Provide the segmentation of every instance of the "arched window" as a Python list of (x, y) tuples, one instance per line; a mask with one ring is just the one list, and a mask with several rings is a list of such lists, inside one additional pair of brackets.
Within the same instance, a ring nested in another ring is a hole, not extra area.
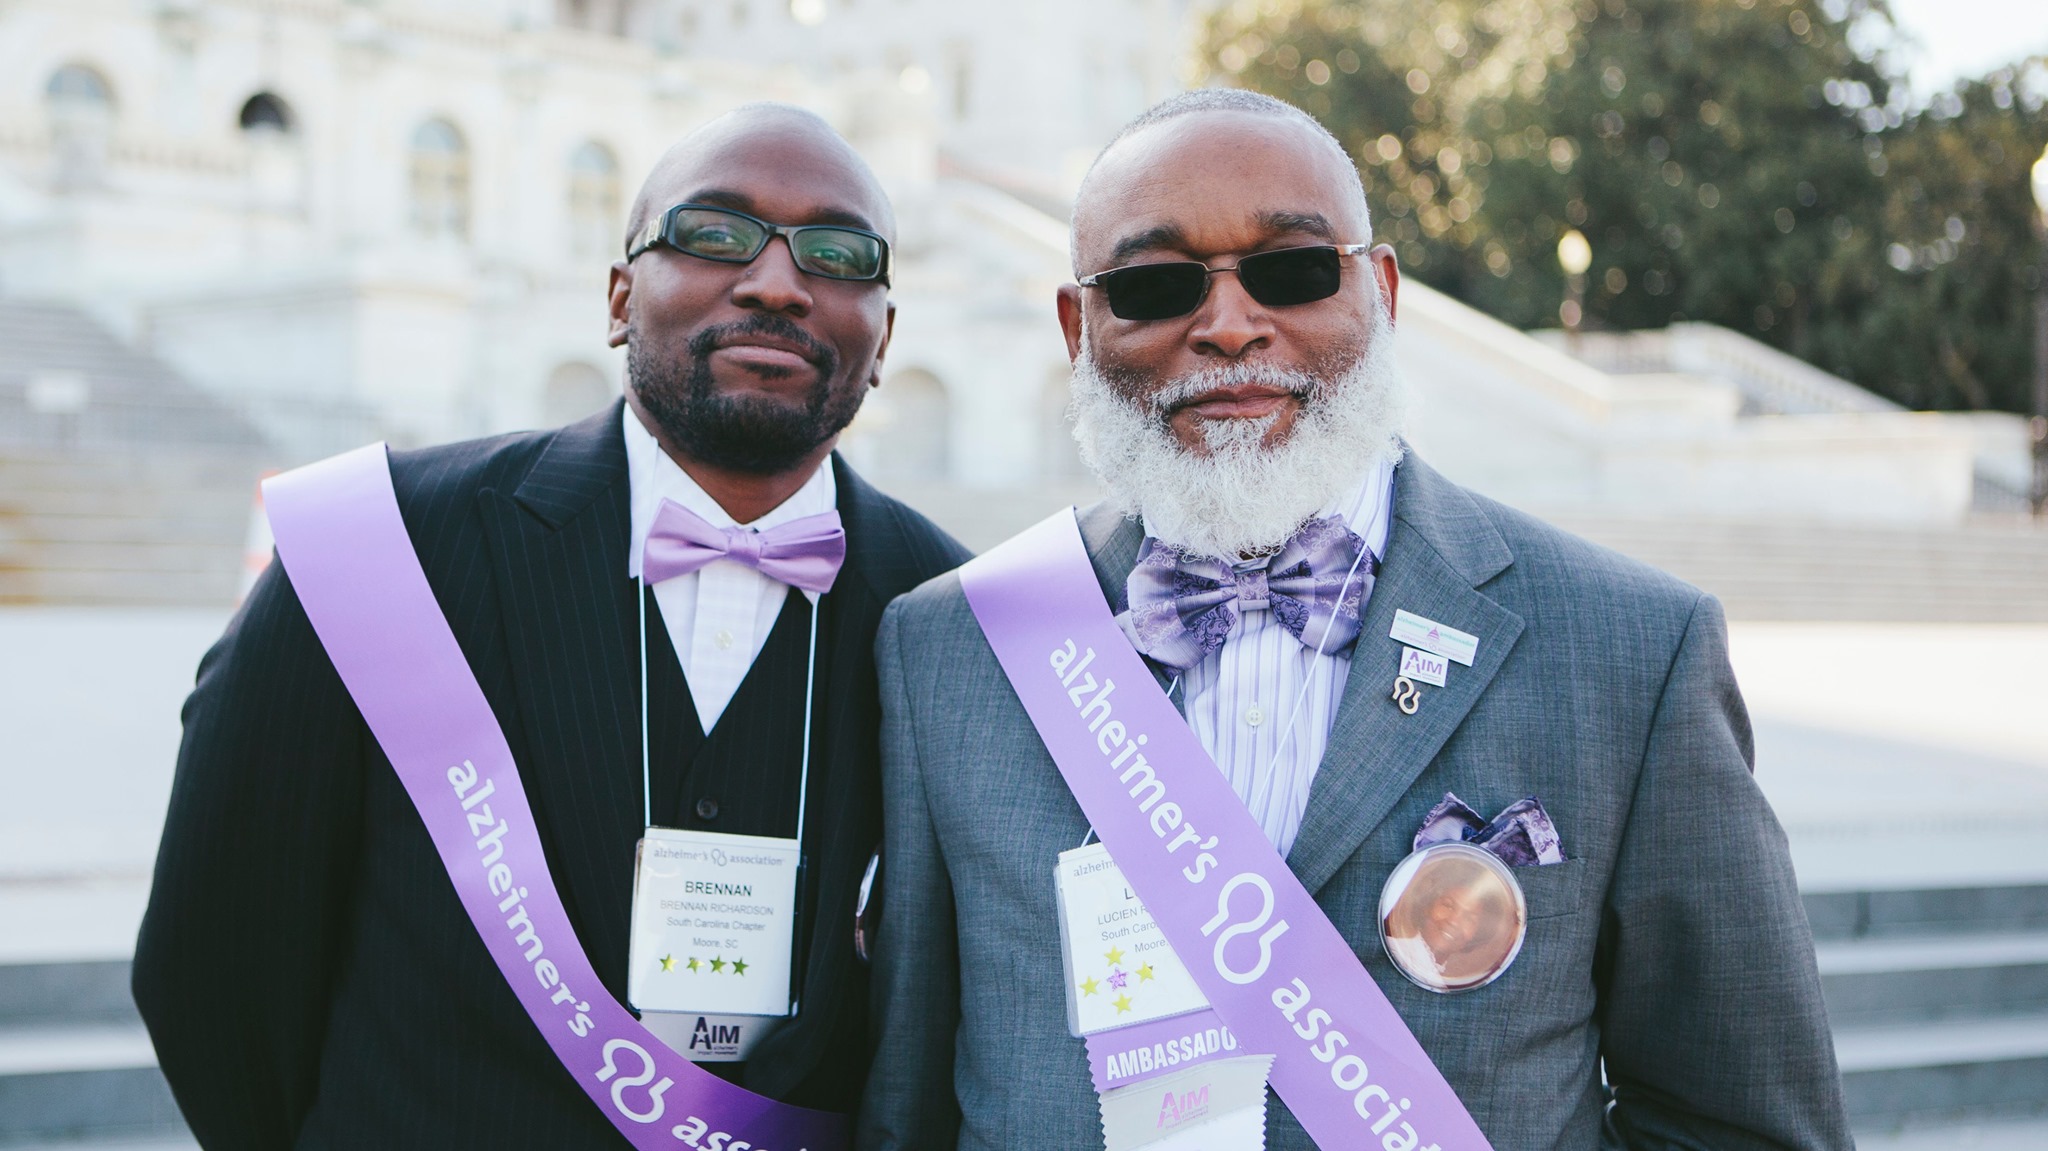
[(53, 105), (60, 103), (98, 107), (111, 111), (113, 104), (112, 90), (104, 78), (96, 69), (84, 64), (73, 63), (62, 66), (53, 73), (46, 85), (46, 95)]
[(469, 229), (470, 160), (467, 145), (460, 131), (448, 121), (438, 118), (425, 121), (414, 130), (410, 145), (411, 220), (415, 230), (427, 237), (467, 238)]
[(291, 213), (303, 207), (305, 164), (294, 111), (280, 96), (261, 90), (245, 100), (236, 118), (245, 143), (251, 207), (258, 210)]
[(597, 141), (585, 141), (569, 157), (569, 193), (568, 202), (572, 255), (580, 259), (605, 259), (620, 257), (623, 245), (620, 194), (619, 166), (613, 151)]
[(615, 394), (607, 378), (598, 368), (584, 362), (569, 362), (560, 365), (551, 373), (544, 390), (542, 409), (544, 427), (557, 427), (589, 416), (611, 402)]
[(266, 91), (254, 94), (242, 105), (238, 117), (239, 127), (246, 132), (274, 132), (280, 134), (289, 134), (294, 130), (296, 121), (289, 106), (282, 98)]
[(69, 63), (57, 69), (46, 82), (45, 91), (53, 151), (53, 182), (60, 188), (74, 188), (97, 184), (104, 169), (114, 123), (116, 107), (111, 87), (99, 71), (83, 63)]

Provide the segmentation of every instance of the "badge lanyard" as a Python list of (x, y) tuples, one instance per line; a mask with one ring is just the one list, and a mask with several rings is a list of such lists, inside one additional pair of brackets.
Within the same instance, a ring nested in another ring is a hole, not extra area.
[[(822, 595), (810, 605), (796, 832), (793, 839), (662, 828), (653, 821), (651, 778), (651, 705), (648, 667), (647, 584), (644, 571), (635, 579), (638, 595), (643, 821), (645, 830), (636, 856), (632, 937), (629, 952), (629, 998), (648, 1028), (694, 1061), (741, 1061), (799, 1010), (801, 906), (807, 868), (804, 849)], [(705, 978), (734, 980), (727, 991), (691, 987)], [(706, 1013), (706, 995), (730, 1014)]]
[[(638, 593), (640, 706), (643, 798), (643, 827), (654, 827), (651, 808), (651, 758), (647, 624), (646, 602), (647, 587), (643, 568), (636, 578)], [(822, 594), (818, 601), (810, 603), (811, 613), (804, 695), (804, 718), (801, 742), (798, 814), (794, 839), (801, 845), (804, 840), (814, 704), (815, 668), (818, 646), (818, 621), (822, 605)]]

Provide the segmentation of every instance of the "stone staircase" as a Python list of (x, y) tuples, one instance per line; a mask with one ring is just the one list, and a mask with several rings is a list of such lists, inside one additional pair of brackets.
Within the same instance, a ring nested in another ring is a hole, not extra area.
[(56, 305), (0, 301), (0, 603), (215, 605), (234, 601), (255, 484), (274, 451), (251, 425), (161, 363), (128, 347), (80, 310)]
[[(1869, 891), (1805, 895), (1852, 1122), (1865, 1147), (1888, 1146), (1972, 1124), (2048, 1118), (2048, 884), (1939, 890)], [(0, 964), (0, 1148), (167, 1150), (192, 1147), (129, 997), (127, 960)], [(2027, 1146), (2037, 1128), (2030, 1124), (2004, 1146)]]
[(185, 1128), (128, 991), (130, 963), (122, 959), (82, 962), (0, 964), (0, 1145), (126, 1146), (142, 1139), (173, 1147), (186, 1139)]
[(1867, 1141), (1903, 1130), (2016, 1117), (2048, 1117), (2048, 885), (1812, 894), (1805, 896), (1852, 1123)]
[(237, 589), (253, 497), (263, 467), (254, 453), (156, 449), (144, 453), (15, 451), (0, 455), (0, 603), (208, 606), (232, 604)]
[(1734, 620), (1978, 622), (2048, 622), (2048, 527), (2015, 517), (1979, 520), (1953, 529), (1884, 529), (1815, 524), (1589, 517), (1563, 514), (1548, 518), (1567, 530), (1676, 575), (1718, 596)]

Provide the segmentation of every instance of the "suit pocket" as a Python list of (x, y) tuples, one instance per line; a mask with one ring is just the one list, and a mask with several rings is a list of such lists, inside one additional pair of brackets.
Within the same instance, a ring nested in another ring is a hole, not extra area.
[(1513, 872), (1522, 888), (1531, 921), (1570, 915), (1578, 911), (1587, 867), (1585, 859), (1569, 859), (1559, 863), (1514, 868)]

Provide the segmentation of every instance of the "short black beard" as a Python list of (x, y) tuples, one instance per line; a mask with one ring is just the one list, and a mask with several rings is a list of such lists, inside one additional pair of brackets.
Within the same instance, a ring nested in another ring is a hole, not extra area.
[[(689, 457), (711, 466), (752, 475), (769, 475), (789, 470), (848, 425), (860, 407), (865, 388), (849, 387), (836, 396), (833, 389), (840, 365), (836, 353), (784, 318), (761, 314), (744, 321), (707, 328), (689, 339), (686, 360), (660, 358), (628, 331), (627, 377), (642, 406), (670, 441)], [(818, 369), (818, 379), (799, 409), (773, 400), (722, 395), (714, 380), (708, 358), (722, 339), (745, 334), (767, 335), (795, 343)]]

